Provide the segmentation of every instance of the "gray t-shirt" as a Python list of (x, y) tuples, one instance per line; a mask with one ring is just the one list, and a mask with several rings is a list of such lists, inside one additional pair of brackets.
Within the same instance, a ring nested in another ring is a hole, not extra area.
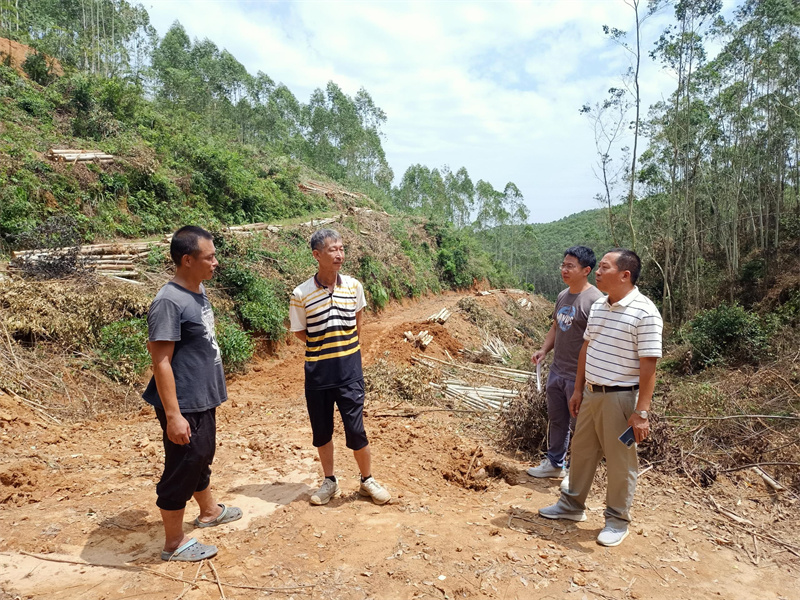
[(587, 324), (588, 317), (592, 304), (604, 295), (595, 286), (591, 286), (579, 294), (571, 294), (568, 287), (558, 295), (553, 316), (556, 326), (556, 331), (553, 362), (550, 371), (563, 378), (574, 381), (576, 376), (579, 354), (584, 341), (583, 337)]
[[(213, 311), (202, 284), (200, 293), (194, 293), (170, 281), (158, 293), (152, 303), (148, 315), (148, 340), (153, 341), (175, 341), (175, 346), (171, 364), (175, 379), (178, 403), (182, 413), (202, 412), (218, 406), (228, 398), (220, 351), (215, 335)], [(153, 376), (143, 395), (144, 400), (156, 407), (163, 408)]]

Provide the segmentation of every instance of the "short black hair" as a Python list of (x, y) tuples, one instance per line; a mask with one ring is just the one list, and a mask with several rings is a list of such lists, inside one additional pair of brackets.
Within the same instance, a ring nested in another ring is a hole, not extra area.
[(174, 233), (170, 245), (170, 254), (173, 261), (177, 266), (181, 265), (183, 255), (192, 255), (196, 254), (199, 248), (199, 238), (213, 240), (213, 235), (199, 226), (188, 225), (181, 228)]
[(564, 253), (564, 257), (569, 256), (575, 257), (582, 268), (589, 267), (593, 270), (596, 264), (596, 259), (595, 254), (592, 249), (585, 246), (578, 245), (568, 248)]
[(617, 268), (621, 271), (629, 271), (631, 275), (631, 281), (634, 285), (637, 283), (641, 270), (641, 259), (634, 251), (623, 248), (613, 248), (607, 252), (610, 253), (617, 253), (618, 255), (616, 262)]
[(312, 250), (320, 250), (324, 248), (328, 239), (332, 239), (336, 241), (342, 241), (342, 237), (339, 232), (333, 229), (320, 229), (314, 233), (311, 237), (309, 245)]

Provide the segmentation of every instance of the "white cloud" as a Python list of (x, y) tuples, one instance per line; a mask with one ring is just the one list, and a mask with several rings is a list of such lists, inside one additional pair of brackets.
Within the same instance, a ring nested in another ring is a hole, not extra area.
[[(601, 189), (591, 170), (596, 157), (590, 124), (577, 112), (584, 103), (602, 100), (609, 87), (620, 85), (620, 74), (630, 64), (624, 50), (613, 45), (602, 33), (603, 23), (626, 29), (633, 23), (633, 11), (621, 0), (405, 2), (386, 1), (244, 2), (161, 0), (146, 8), (161, 36), (176, 18), (193, 38), (208, 38), (231, 52), (253, 73), (260, 70), (286, 85), (305, 103), (312, 90), (333, 80), (349, 95), (364, 87), (387, 115), (385, 150), (398, 180), (410, 164), (466, 166), (473, 180), (484, 179), (501, 190), (509, 180), (516, 183), (525, 196), (534, 221), (549, 221), (596, 206), (593, 196)], [(674, 82), (657, 66), (645, 58), (642, 71), (643, 107), (671, 93)], [(648, 51), (669, 15), (661, 15), (648, 22)]]

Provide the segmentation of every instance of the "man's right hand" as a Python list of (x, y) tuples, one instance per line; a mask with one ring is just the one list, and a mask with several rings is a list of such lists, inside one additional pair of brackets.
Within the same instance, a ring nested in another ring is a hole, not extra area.
[(580, 406), (582, 402), (583, 396), (583, 391), (581, 390), (575, 389), (572, 395), (569, 400), (568, 405), (570, 413), (573, 417), (577, 418)]
[(539, 350), (535, 352), (532, 356), (531, 360), (534, 364), (538, 365), (544, 358), (546, 355), (546, 351), (543, 349), (539, 349)]
[(182, 415), (178, 414), (177, 416), (167, 419), (167, 435), (169, 440), (176, 445), (185, 445), (190, 442), (191, 434), (191, 429), (189, 423)]

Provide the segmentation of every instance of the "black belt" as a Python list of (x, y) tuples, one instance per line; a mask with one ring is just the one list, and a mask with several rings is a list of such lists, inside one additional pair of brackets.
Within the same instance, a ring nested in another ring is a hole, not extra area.
[(639, 385), (627, 386), (615, 386), (601, 385), (586, 383), (586, 387), (593, 393), (601, 393), (621, 392), (634, 391), (639, 389)]

